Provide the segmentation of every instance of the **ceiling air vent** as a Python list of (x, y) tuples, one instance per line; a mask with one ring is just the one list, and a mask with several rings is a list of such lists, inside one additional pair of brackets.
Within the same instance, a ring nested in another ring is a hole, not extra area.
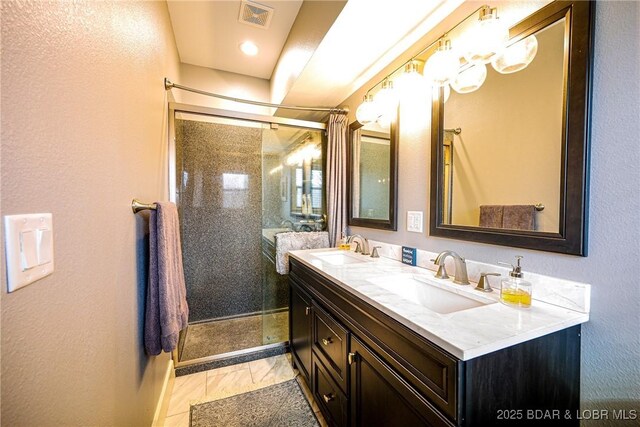
[(249, 25), (265, 29), (269, 28), (273, 14), (274, 9), (251, 1), (243, 0), (241, 3), (239, 18), (239, 22)]

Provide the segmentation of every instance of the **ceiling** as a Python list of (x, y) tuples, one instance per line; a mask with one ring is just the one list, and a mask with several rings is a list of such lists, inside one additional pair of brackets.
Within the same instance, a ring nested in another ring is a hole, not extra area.
[[(275, 9), (269, 29), (257, 28), (238, 22), (241, 0), (187, 1), (169, 0), (168, 5), (181, 62), (271, 80), (271, 102), (293, 105), (335, 106), (339, 104), (417, 41), (461, 4), (465, 0), (347, 0), (287, 0), (258, 2)], [(237, 46), (247, 38), (257, 43), (261, 53), (254, 57), (246, 57)], [(277, 115), (293, 116), (278, 110)]]
[[(270, 1), (259, 0), (259, 4), (275, 9), (268, 28), (260, 28), (239, 22), (241, 0), (192, 1), (178, 0), (167, 1), (180, 59), (184, 63), (231, 72), (266, 79), (270, 78), (287, 37), (302, 4), (302, 0)], [(240, 52), (239, 45), (248, 40), (252, 41), (259, 47), (259, 54), (254, 58)]]

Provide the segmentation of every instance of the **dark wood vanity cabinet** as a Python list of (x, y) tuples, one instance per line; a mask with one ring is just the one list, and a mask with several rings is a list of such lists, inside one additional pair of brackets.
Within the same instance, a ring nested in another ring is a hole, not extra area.
[(290, 283), (291, 287), (291, 349), (295, 366), (301, 371), (328, 423), (335, 426), (480, 426), (503, 425), (578, 425), (579, 400), (580, 325), (569, 328), (466, 361), (459, 360), (397, 321), (291, 257)]
[(353, 336), (351, 342), (351, 349), (353, 361), (351, 365), (350, 409), (352, 415), (350, 425), (355, 426), (417, 426), (421, 425), (438, 426), (447, 426), (452, 424), (447, 421), (409, 384), (389, 365), (368, 348), (365, 344)]
[(290, 343), (292, 356), (298, 369), (305, 378), (310, 385), (311, 373), (311, 309), (311, 298), (299, 287), (292, 283), (290, 287)]

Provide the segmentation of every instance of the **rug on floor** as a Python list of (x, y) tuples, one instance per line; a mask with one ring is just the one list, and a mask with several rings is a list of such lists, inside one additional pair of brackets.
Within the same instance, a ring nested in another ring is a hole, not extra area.
[(230, 427), (251, 426), (262, 426), (266, 427), (287, 426), (312, 427), (320, 426), (309, 404), (305, 398), (296, 380), (294, 379), (282, 383), (246, 393), (214, 401), (191, 406), (190, 415), (190, 427), (203, 427), (226, 426)]

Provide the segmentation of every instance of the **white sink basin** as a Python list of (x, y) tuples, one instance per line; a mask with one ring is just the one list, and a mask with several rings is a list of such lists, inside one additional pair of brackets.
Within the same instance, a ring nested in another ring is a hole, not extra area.
[(321, 259), (322, 261), (332, 265), (343, 265), (366, 262), (366, 258), (364, 255), (347, 253), (346, 251), (327, 251), (325, 252), (321, 252), (313, 253), (312, 255)]
[(483, 300), (479, 297), (478, 300), (467, 297), (429, 284), (415, 279), (408, 275), (396, 275), (370, 279), (368, 281), (402, 298), (420, 305), (432, 311), (442, 314), (447, 314), (494, 303), (495, 301), (489, 299)]

